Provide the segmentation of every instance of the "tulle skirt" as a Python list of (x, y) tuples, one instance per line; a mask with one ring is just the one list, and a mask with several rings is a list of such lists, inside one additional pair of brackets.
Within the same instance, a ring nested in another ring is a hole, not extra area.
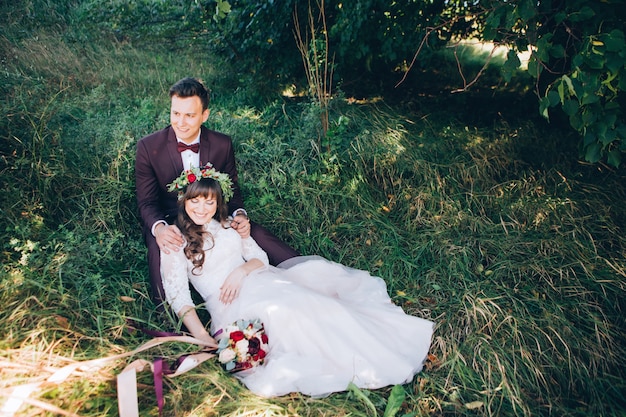
[(212, 313), (212, 328), (216, 329), (240, 319), (262, 319), (269, 342), (269, 352), (263, 365), (236, 375), (253, 392), (266, 398), (297, 392), (317, 397), (344, 390), (352, 383), (361, 388), (372, 389), (409, 382), (422, 368), (430, 346), (433, 330), (433, 322), (405, 314), (402, 309), (391, 302), (383, 280), (364, 271), (354, 269), (317, 257), (301, 257), (280, 268), (271, 267), (267, 270), (247, 276), (238, 299), (222, 311)]

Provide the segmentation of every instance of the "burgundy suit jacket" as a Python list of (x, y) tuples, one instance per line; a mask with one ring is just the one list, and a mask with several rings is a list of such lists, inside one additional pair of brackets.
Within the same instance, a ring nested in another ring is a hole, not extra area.
[[(165, 220), (171, 223), (177, 218), (177, 192), (167, 192), (167, 185), (180, 175), (183, 169), (182, 160), (177, 150), (177, 141), (174, 130), (169, 126), (164, 129), (151, 134), (141, 139), (137, 145), (135, 166), (136, 192), (139, 212), (144, 228), (150, 229), (154, 223), (160, 220)], [(208, 162), (212, 163), (217, 171), (228, 173), (233, 183), (234, 196), (228, 203), (230, 213), (237, 208), (243, 208), (243, 198), (238, 183), (238, 177), (232, 141), (230, 137), (202, 126), (200, 137), (200, 163), (202, 167)]]

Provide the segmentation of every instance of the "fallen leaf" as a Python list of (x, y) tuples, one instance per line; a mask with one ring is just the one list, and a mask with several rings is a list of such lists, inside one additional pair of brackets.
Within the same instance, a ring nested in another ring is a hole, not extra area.
[(474, 402), (466, 403), (464, 405), (467, 409), (474, 410), (480, 408), (484, 405), (483, 402), (479, 401), (472, 401)]
[(70, 326), (69, 325), (68, 319), (62, 316), (56, 315), (55, 314), (55, 318), (58, 325), (65, 329), (69, 329)]

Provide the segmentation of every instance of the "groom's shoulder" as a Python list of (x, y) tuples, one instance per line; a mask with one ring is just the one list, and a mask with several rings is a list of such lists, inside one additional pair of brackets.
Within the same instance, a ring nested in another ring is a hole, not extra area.
[(201, 131), (201, 137), (209, 140), (214, 143), (219, 142), (229, 143), (232, 142), (231, 137), (223, 133), (213, 130), (209, 129), (205, 126), (202, 126)]
[(169, 135), (172, 126), (168, 126), (161, 130), (152, 133), (145, 136), (138, 141), (146, 145), (154, 145), (158, 144), (163, 141), (166, 141)]

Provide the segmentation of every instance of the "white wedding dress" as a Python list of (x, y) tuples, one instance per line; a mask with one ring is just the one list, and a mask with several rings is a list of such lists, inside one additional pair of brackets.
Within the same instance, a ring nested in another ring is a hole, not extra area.
[[(391, 302), (383, 280), (364, 271), (349, 268), (319, 257), (303, 257), (288, 261), (293, 266), (277, 268), (268, 265), (267, 255), (252, 238), (242, 239), (235, 230), (223, 228), (216, 220), (204, 226), (214, 236), (214, 247), (206, 252), (205, 262), (199, 276), (191, 274), (193, 265), (181, 251), (161, 254), (161, 272), (167, 301), (177, 313), (186, 305), (193, 305), (189, 286), (190, 282), (202, 297), (211, 316), (211, 334), (239, 319), (262, 319), (269, 341), (269, 352), (262, 366), (236, 374), (252, 392), (265, 397), (281, 396), (294, 391), (313, 396), (322, 396), (347, 389), (350, 382), (361, 388), (372, 389), (409, 382), (421, 370), (430, 346), (433, 329), (433, 322), (406, 314)], [(233, 269), (252, 258), (262, 259), (266, 267), (251, 274), (245, 278), (238, 298), (230, 306), (219, 302), (220, 286)]]

